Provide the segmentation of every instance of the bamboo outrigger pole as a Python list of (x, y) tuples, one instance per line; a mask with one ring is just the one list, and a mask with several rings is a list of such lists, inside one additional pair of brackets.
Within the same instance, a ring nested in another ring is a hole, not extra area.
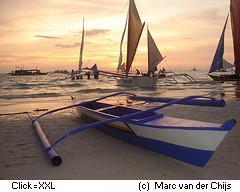
[[(47, 152), (45, 149), (50, 147), (51, 146), (42, 128), (40, 124), (37, 120), (35, 120), (33, 121), (32, 122), (33, 126), (35, 129), (37, 135), (41, 144), (46, 155), (51, 162), (53, 166), (59, 166), (61, 164), (62, 160), (61, 158), (55, 150), (55, 149), (51, 147)], [(29, 114), (27, 114), (29, 119), (32, 119)]]

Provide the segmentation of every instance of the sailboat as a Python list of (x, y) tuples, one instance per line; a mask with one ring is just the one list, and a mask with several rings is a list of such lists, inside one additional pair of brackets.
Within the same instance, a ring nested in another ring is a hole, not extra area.
[[(240, 0), (230, 0), (230, 12), (231, 16), (232, 34), (233, 38), (234, 56), (234, 66), (223, 58), (224, 50), (224, 44), (225, 32), (229, 16), (230, 15), (228, 15), (224, 25), (222, 33), (217, 47), (216, 52), (214, 57), (208, 74), (213, 80), (220, 81), (233, 81), (240, 80)], [(230, 68), (234, 69), (233, 68), (235, 65), (235, 71), (227, 70)]]
[(84, 26), (85, 20), (83, 17), (83, 23), (82, 34), (80, 48), (79, 57), (78, 70), (74, 71), (72, 69), (72, 73), (68, 76), (66, 78), (72, 77), (71, 78), (72, 80), (79, 79), (83, 79), (83, 74), (86, 74), (90, 79), (90, 73), (93, 73), (95, 79), (98, 79), (98, 73), (99, 75), (98, 71), (97, 64), (94, 64), (91, 68), (87, 67), (82, 68), (83, 64), (83, 55), (84, 43), (85, 35), (85, 31)]
[(79, 57), (78, 70), (74, 71), (73, 69), (71, 73), (71, 74), (66, 77), (67, 78), (71, 78), (73, 81), (76, 77), (76, 79), (82, 79), (82, 74), (81, 74), (83, 62), (83, 56), (84, 40), (85, 35), (84, 24), (84, 17), (83, 19), (83, 23), (82, 34), (81, 41), (80, 50)]
[(127, 48), (127, 53), (125, 73), (125, 77), (120, 77), (122, 78), (117, 79), (117, 85), (130, 87), (135, 86), (143, 88), (155, 88), (157, 83), (158, 76), (153, 75), (156, 70), (157, 66), (164, 58), (161, 54), (156, 45), (149, 30), (147, 34), (148, 48), (148, 75), (130, 76), (129, 74), (136, 52), (145, 24), (145, 22), (142, 23), (137, 9), (134, 0), (129, 0), (129, 8), (127, 17), (120, 45), (120, 53), (118, 65), (118, 69), (122, 69), (123, 64), (122, 63), (122, 48), (123, 42), (127, 27), (128, 27)]

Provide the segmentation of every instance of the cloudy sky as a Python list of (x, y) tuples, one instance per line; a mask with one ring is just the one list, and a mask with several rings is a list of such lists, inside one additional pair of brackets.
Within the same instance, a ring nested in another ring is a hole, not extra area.
[[(84, 66), (89, 66), (97, 62), (100, 69), (110, 70), (114, 70), (117, 64), (119, 52), (119, 45), (128, 8), (128, 0), (28, 0), (1, 0), (0, 13), (0, 72), (7, 72), (13, 70), (18, 66), (27, 68), (31, 68), (36, 66), (44, 71), (56, 69), (77, 69), (82, 26), (82, 18), (85, 17), (85, 27), (86, 31), (84, 53)], [(141, 19), (147, 23), (154, 39), (163, 55), (167, 56), (162, 65), (170, 69), (180, 70), (196, 68), (201, 69), (209, 69), (224, 23), (229, 10), (229, 0), (147, 0), (135, 0)], [(146, 28), (142, 36), (133, 65), (138, 68), (144, 70), (146, 65), (147, 58), (146, 35)], [(229, 21), (225, 42), (225, 57), (232, 62), (232, 39)], [(124, 46), (124, 51), (126, 51), (126, 42)]]

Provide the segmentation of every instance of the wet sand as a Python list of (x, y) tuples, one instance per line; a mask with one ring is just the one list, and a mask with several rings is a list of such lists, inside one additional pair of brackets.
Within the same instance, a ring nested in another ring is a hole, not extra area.
[[(25, 115), (3, 116), (0, 117), (0, 179), (240, 179), (240, 111), (240, 101), (232, 101), (227, 103), (225, 108), (196, 107), (180, 105), (164, 110), (167, 113), (176, 116), (219, 123), (223, 122), (228, 119), (235, 118), (238, 122), (237, 126), (231, 131), (222, 143), (206, 166), (202, 168), (192, 166), (173, 159), (164, 155), (130, 144), (102, 132), (96, 128), (86, 130), (67, 139), (55, 147), (63, 159), (63, 163), (58, 167), (53, 167), (43, 153), (34, 131), (30, 122)], [(82, 122), (75, 110), (70, 110), (64, 113), (59, 113), (45, 117), (40, 121), (50, 141), (52, 141), (70, 129), (78, 127)]]

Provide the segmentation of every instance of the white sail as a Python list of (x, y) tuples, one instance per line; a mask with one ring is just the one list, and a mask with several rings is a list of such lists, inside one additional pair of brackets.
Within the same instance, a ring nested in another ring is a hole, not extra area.
[(78, 70), (81, 71), (83, 63), (83, 55), (84, 41), (84, 17), (83, 19), (83, 23), (82, 36), (80, 49), (79, 62), (79, 66)]
[(128, 74), (132, 64), (136, 51), (141, 35), (144, 27), (145, 23), (142, 24), (141, 20), (138, 13), (134, 0), (130, 0), (129, 6), (128, 21), (128, 32), (127, 51), (127, 55), (126, 70), (126, 74)]
[(164, 58), (161, 54), (154, 40), (153, 39), (151, 34), (149, 30), (148, 31), (148, 39), (147, 37), (148, 41), (148, 72), (155, 72), (158, 64), (161, 62)]
[(123, 61), (122, 56), (123, 58), (122, 49), (123, 41), (124, 39), (127, 26), (128, 16), (127, 16), (124, 29), (121, 40), (120, 47), (120, 52), (118, 64), (117, 70), (119, 71), (121, 67), (122, 63), (122, 59)]

